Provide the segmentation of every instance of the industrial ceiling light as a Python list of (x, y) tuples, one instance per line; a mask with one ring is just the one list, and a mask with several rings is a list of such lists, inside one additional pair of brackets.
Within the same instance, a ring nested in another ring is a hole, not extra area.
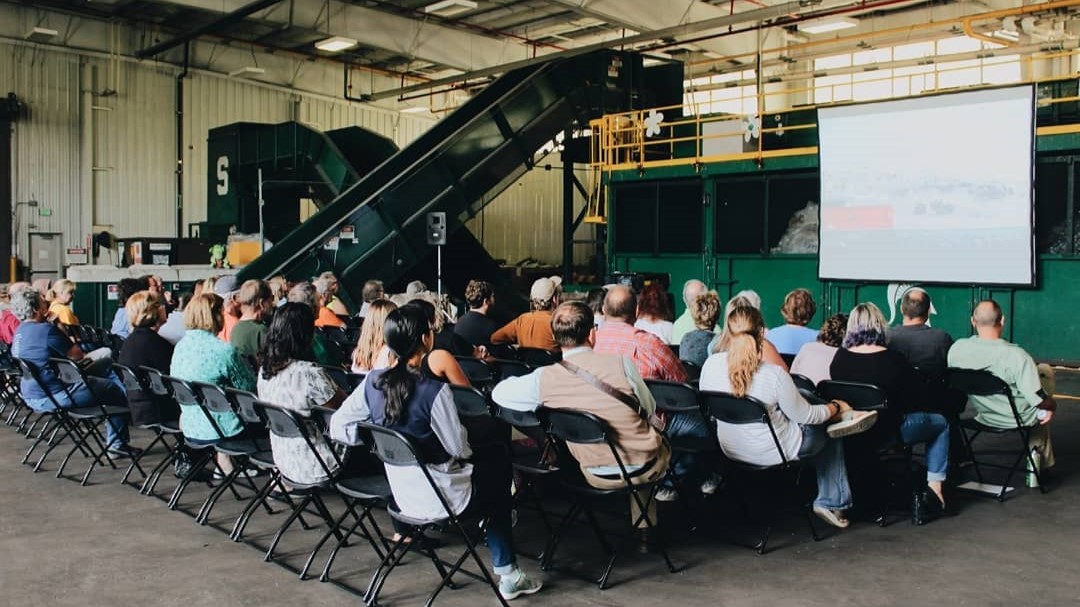
[(851, 18), (841, 17), (824, 20), (811, 22), (806, 24), (800, 23), (797, 27), (798, 30), (809, 34), (820, 34), (832, 32), (855, 27), (860, 23), (856, 20)]
[(266, 69), (252, 66), (246, 66), (232, 71), (227, 74), (231, 77), (254, 77), (265, 73)]
[(344, 51), (355, 47), (359, 44), (357, 40), (342, 36), (334, 36), (315, 43), (315, 48), (322, 51), (334, 53)]
[(58, 35), (58, 31), (56, 30), (43, 27), (34, 27), (23, 37), (27, 40), (40, 43), (47, 42)]
[(478, 5), (477, 2), (470, 0), (440, 0), (424, 7), (424, 13), (446, 17), (470, 10), (476, 9)]

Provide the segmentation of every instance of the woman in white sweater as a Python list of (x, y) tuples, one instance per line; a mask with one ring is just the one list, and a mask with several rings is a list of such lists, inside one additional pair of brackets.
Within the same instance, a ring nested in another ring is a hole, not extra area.
[[(763, 361), (764, 323), (759, 311), (751, 307), (738, 307), (732, 311), (725, 324), (730, 337), (727, 349), (709, 356), (703, 367), (700, 380), (700, 390), (727, 392), (737, 397), (750, 396), (762, 402), (765, 406), (787, 460), (814, 460), (817, 473), (818, 493), (813, 506), (814, 513), (833, 526), (843, 528), (849, 525), (844, 513), (852, 505), (840, 436), (864, 430), (873, 424), (876, 415), (845, 414), (851, 407), (840, 401), (812, 405), (804, 399), (785, 370), (778, 366)], [(717, 421), (717, 438), (726, 456), (737, 461), (758, 465), (774, 465), (782, 463), (769, 430), (764, 424), (730, 424)], [(826, 425), (840, 421), (827, 432)]]

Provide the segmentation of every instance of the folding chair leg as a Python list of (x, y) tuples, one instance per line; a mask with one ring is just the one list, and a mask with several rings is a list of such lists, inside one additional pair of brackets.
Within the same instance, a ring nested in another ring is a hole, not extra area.
[(204, 501), (195, 517), (195, 521), (200, 525), (206, 524), (211, 511), (219, 497), (227, 490), (231, 490), (236, 494), (233, 484), (242, 471), (244, 464), (241, 462), (234, 462), (233, 470), (227, 474), (218, 487), (214, 488)]
[[(339, 520), (339, 524), (343, 523), (345, 518), (351, 514), (355, 521), (335, 546), (328, 558), (319, 579), (323, 582), (329, 581), (329, 573), (339, 550), (347, 544), (348, 538), (352, 537), (358, 527), (361, 531), (361, 534), (365, 537), (380, 560), (384, 559), (390, 548), (388, 543), (370, 512), (372, 505), (365, 505), (363, 510), (358, 516), (355, 511), (356, 502), (345, 499), (346, 511)], [(366, 516), (372, 526), (370, 531), (363, 521)], [(380, 540), (382, 547), (375, 540), (376, 536)]]
[(370, 607), (377, 606), (377, 599), (388, 575), (401, 561), (421, 535), (421, 528), (414, 526), (407, 535), (400, 538), (380, 562), (363, 596), (363, 601)]
[(273, 557), (273, 553), (285, 532), (300, 515), (302, 512), (312, 500), (312, 494), (308, 493), (300, 503), (289, 515), (277, 531), (270, 545), (263, 558), (264, 562), (270, 562)]
[(312, 501), (320, 515), (326, 522), (329, 527), (328, 531), (323, 535), (313, 548), (300, 572), (299, 576), (302, 581), (307, 579), (307, 574), (314, 559), (325, 543), (331, 536), (335, 537), (341, 542), (346, 542), (346, 536), (341, 534), (337, 521), (333, 518), (321, 496), (314, 492)]
[(541, 555), (540, 568), (543, 572), (550, 570), (559, 543), (564, 532), (575, 519), (580, 515), (582, 508), (580, 501), (575, 501), (560, 523), (552, 536), (550, 536)]
[[(197, 473), (205, 467), (211, 460), (214, 454), (212, 450), (206, 449), (206, 452), (196, 460), (188, 474), (182, 478), (175, 488), (169, 500), (168, 505), (168, 510), (175, 510), (182, 494), (194, 479)], [(153, 491), (153, 484), (149, 490)]]
[(267, 508), (269, 513), (273, 515), (273, 511), (266, 502), (270, 493), (272, 492), (275, 486), (280, 486), (280, 481), (276, 472), (271, 472), (270, 477), (263, 487), (257, 492), (254, 498), (250, 501), (238, 517), (234, 524), (229, 536), (232, 541), (239, 542), (250, 518), (258, 507), (262, 505)]

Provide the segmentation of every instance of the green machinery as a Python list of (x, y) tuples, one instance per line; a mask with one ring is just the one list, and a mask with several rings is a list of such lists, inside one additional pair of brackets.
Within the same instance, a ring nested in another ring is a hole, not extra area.
[[(712, 163), (677, 162), (679, 157), (692, 158), (696, 144), (692, 136), (671, 146), (668, 161), (630, 170), (613, 170), (606, 175), (609, 266), (611, 272), (669, 272), (677, 299), (683, 280), (704, 278), (725, 300), (742, 289), (755, 289), (762, 296), (765, 319), (770, 327), (784, 323), (779, 311), (785, 293), (800, 286), (812, 289), (819, 303), (815, 324), (864, 300), (876, 303), (895, 324), (900, 322), (898, 301), (905, 285), (817, 280), (817, 255), (773, 253), (794, 215), (818, 197), (816, 110), (811, 109), (766, 115), (766, 121), (812, 127), (763, 134), (762, 147), (765, 151), (813, 148), (812, 152), (766, 158), (760, 163), (743, 159)], [(1080, 158), (1080, 105), (1076, 104), (1077, 79), (1038, 85), (1036, 176), (1037, 287), (1033, 288), (988, 287), (965, 285), (927, 285), (936, 309), (931, 322), (958, 338), (970, 335), (969, 316), (974, 303), (985, 297), (993, 297), (1005, 308), (1006, 338), (1025, 347), (1041, 360), (1072, 365), (1080, 364), (1080, 316), (1080, 247), (1076, 179)], [(674, 132), (673, 141), (685, 134)], [(1054, 98), (1065, 102), (1045, 103)]]

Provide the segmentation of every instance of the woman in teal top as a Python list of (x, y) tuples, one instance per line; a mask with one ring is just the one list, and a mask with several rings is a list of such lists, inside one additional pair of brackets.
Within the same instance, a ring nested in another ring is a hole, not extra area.
[[(223, 299), (212, 293), (204, 293), (193, 298), (184, 311), (185, 334), (175, 347), (170, 368), (171, 375), (184, 380), (202, 382), (249, 391), (255, 391), (256, 381), (254, 373), (234, 347), (216, 337), (223, 325)], [(181, 403), (180, 425), (185, 437), (197, 441), (214, 441), (220, 439), (218, 434), (198, 406), (190, 403)], [(242, 420), (234, 413), (209, 412), (225, 437), (237, 436), (245, 429)], [(225, 464), (226, 473), (232, 467)]]

